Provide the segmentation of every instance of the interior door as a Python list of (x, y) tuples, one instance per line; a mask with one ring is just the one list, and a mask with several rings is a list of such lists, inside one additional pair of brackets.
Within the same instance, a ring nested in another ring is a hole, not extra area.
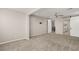
[(79, 16), (75, 17), (72, 17), (70, 20), (70, 24), (71, 30), (70, 31), (70, 35), (73, 36), (79, 37)]

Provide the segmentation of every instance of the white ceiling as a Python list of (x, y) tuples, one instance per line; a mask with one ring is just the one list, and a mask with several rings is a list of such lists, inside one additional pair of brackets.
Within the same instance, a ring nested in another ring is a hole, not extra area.
[(43, 17), (47, 17), (54, 16), (57, 12), (58, 15), (62, 15), (66, 16), (74, 14), (79, 14), (79, 9), (77, 8), (41, 8), (41, 9), (34, 13), (32, 14), (35, 15)]
[(10, 9), (20, 12), (24, 13), (28, 13), (35, 9), (37, 9), (39, 10), (35, 12), (31, 15), (35, 15), (43, 17), (50, 17), (55, 16), (56, 12), (58, 16), (59, 15), (63, 15), (66, 16), (74, 14), (79, 14), (79, 8), (39, 8), (41, 9), (35, 8), (7, 8)]
[(41, 8), (41, 9), (34, 13), (32, 14), (35, 15), (47, 17), (53, 16), (55, 13), (61, 12), (66, 10), (67, 9), (59, 8)]
[(24, 13), (27, 13), (37, 8), (9, 8), (9, 9), (13, 10)]

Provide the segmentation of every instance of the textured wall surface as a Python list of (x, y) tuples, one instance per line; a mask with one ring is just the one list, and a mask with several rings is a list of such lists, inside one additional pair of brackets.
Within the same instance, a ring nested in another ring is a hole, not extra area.
[(12, 41), (18, 39), (26, 39), (27, 38), (26, 35), (26, 27), (27, 23), (26, 25), (27, 20), (26, 22), (26, 18), (25, 14), (17, 12), (12, 10), (4, 9), (0, 9), (0, 42), (2, 42), (11, 41), (12, 39)]
[[(30, 27), (31, 31), (31, 36), (34, 36), (43, 34), (47, 33), (47, 29), (48, 31), (47, 27), (48, 25), (47, 24), (47, 20), (39, 17), (32, 16), (30, 17), (31, 23), (30, 22), (31, 29)], [(40, 23), (41, 21), (41, 25)]]

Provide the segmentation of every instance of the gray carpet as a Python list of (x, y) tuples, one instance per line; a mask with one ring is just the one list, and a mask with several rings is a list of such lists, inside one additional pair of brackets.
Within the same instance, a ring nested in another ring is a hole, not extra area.
[(49, 33), (51, 34), (46, 34), (33, 37), (29, 40), (23, 39), (25, 40), (21, 40), (14, 42), (12, 42), (5, 44), (0, 45), (0, 51), (79, 51), (79, 38), (77, 37), (73, 37), (62, 35), (55, 34), (53, 33)]

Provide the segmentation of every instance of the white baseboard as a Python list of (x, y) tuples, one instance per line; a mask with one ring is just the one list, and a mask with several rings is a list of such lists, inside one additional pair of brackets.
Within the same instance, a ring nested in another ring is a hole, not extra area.
[[(0, 45), (8, 43), (17, 41), (22, 40), (24, 40), (26, 38), (21, 38), (23, 39), (17, 39), (8, 41), (2, 42), (1, 41)], [(26, 40), (30, 40), (28, 39), (26, 39)]]

